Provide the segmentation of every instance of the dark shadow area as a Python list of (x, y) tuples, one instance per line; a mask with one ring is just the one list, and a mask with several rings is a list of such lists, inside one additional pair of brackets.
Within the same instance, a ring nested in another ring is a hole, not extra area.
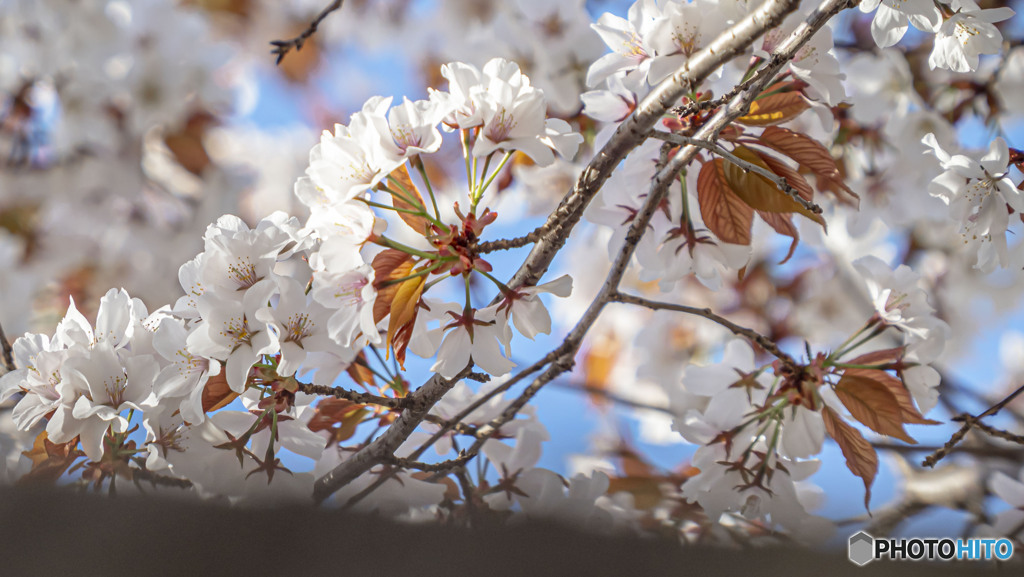
[(110, 498), (61, 492), (5, 488), (0, 491), (0, 537), (3, 558), (0, 574), (19, 577), (40, 576), (147, 575), (254, 577), (265, 575), (370, 576), (595, 576), (704, 575), (814, 577), (828, 576), (913, 575), (933, 577), (982, 574), (1019, 574), (1019, 567), (1004, 567), (996, 573), (993, 566), (971, 563), (875, 562), (861, 569), (842, 556), (791, 549), (733, 550), (698, 547), (683, 548), (655, 540), (595, 535), (549, 523), (531, 522), (473, 531), (433, 525), (397, 524), (383, 519), (307, 508), (237, 509), (188, 501), (133, 497)]

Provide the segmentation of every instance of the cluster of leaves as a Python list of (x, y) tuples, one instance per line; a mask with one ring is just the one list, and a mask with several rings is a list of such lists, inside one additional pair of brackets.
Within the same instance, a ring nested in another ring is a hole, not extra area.
[[(824, 218), (794, 198), (794, 193), (809, 203), (814, 202), (814, 189), (804, 175), (812, 175), (818, 190), (832, 192), (841, 201), (856, 205), (858, 197), (845, 183), (836, 161), (826, 147), (805, 134), (778, 126), (794, 119), (811, 107), (800, 90), (804, 84), (796, 79), (778, 82), (769, 87), (752, 103), (749, 113), (722, 132), (721, 138), (732, 145), (732, 156), (775, 175), (784, 181), (790, 190), (784, 190), (776, 183), (725, 158), (703, 159), (697, 182), (698, 202), (705, 225), (723, 242), (747, 246), (751, 244), (754, 213), (779, 233), (793, 239), (785, 261), (791, 257), (800, 238), (792, 219), (793, 214), (799, 214), (825, 227)], [(693, 119), (684, 119), (680, 126), (695, 126)], [(761, 129), (760, 133), (754, 133), (741, 127), (753, 127)]]

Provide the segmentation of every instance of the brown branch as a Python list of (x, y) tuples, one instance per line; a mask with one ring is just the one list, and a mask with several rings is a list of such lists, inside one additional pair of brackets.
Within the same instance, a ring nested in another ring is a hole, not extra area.
[(424, 421), (439, 425), (443, 427), (450, 427), (450, 429), (459, 434), (475, 437), (478, 433), (478, 427), (477, 427), (460, 422), (453, 422), (449, 419), (445, 419), (436, 415), (431, 414), (427, 414), (424, 419)]
[[(509, 283), (512, 288), (534, 283), (542, 276), (580, 218), (586, 206), (625, 156), (647, 138), (648, 132), (674, 102), (718, 68), (748, 47), (767, 30), (777, 25), (799, 6), (797, 0), (769, 0), (689, 59), (685, 65), (655, 88), (627, 120), (620, 124), (614, 135), (583, 172), (573, 189), (537, 231), (538, 238), (530, 254)], [(507, 389), (528, 374), (548, 366), (499, 416), (480, 429), (476, 440), (467, 453), (471, 459), (502, 426), (512, 420), (543, 386), (574, 365), (574, 358), (585, 335), (615, 293), (642, 235), (677, 174), (693, 160), (698, 148), (688, 145), (668, 161), (668, 165), (656, 175), (644, 205), (634, 218), (623, 245), (612, 266), (601, 291), (562, 344), (536, 363), (474, 403), (478, 405)], [(712, 142), (727, 124), (747, 113), (756, 95), (809, 38), (834, 15), (853, 4), (855, 0), (826, 0), (781, 44), (777, 53), (757, 75), (756, 90), (739, 96), (719, 112), (693, 136)], [(314, 493), (319, 501), (381, 460), (380, 449), (373, 449), (397, 427), (408, 411), (391, 429), (336, 470), (344, 469), (344, 474), (331, 473), (318, 481)], [(349, 500), (345, 507), (354, 505), (395, 473), (390, 472)], [(415, 459), (451, 428), (443, 428), (408, 458)], [(460, 415), (468, 414), (474, 409), (466, 409)], [(452, 419), (452, 426), (462, 418)]]
[(454, 384), (471, 372), (471, 363), (452, 379), (446, 379), (436, 374), (423, 385), (407, 397), (407, 405), (400, 416), (386, 431), (347, 460), (343, 462), (317, 480), (314, 485), (314, 498), (319, 504), (336, 491), (384, 460), (393, 456), (395, 451), (409, 436), (423, 420), (430, 409), (451, 389)]
[[(408, 459), (417, 459), (431, 446), (446, 434), (453, 430), (457, 431), (462, 427), (467, 427), (461, 421), (478, 408), (487, 403), (490, 399), (511, 387), (527, 376), (541, 369), (554, 358), (554, 351), (543, 358), (475, 401), (452, 418), (440, 423), (441, 428), (415, 451), (409, 455)], [(394, 475), (398, 470), (383, 472), (373, 483), (349, 499), (343, 508), (350, 508), (374, 491)], [(474, 428), (474, 436), (479, 435), (479, 429)], [(431, 420), (428, 414), (423, 420)]]
[(4, 366), (8, 372), (16, 370), (12, 347), (5, 334), (1, 324), (0, 326), (0, 351), (2, 351), (2, 360)]
[(279, 65), (287, 53), (294, 48), (297, 51), (301, 50), (306, 40), (317, 32), (318, 27), (325, 18), (333, 12), (341, 8), (344, 0), (333, 0), (328, 6), (323, 9), (301, 34), (289, 40), (274, 40), (269, 43), (276, 47), (270, 53), (278, 55), (275, 64)]
[[(534, 231), (539, 236), (529, 255), (507, 284), (512, 288), (535, 284), (547, 270), (555, 256), (565, 244), (570, 233), (582, 216), (584, 210), (626, 155), (643, 142), (652, 128), (678, 100), (702, 82), (712, 73), (746, 49), (766, 30), (780, 23), (782, 19), (798, 7), (799, 2), (792, 0), (770, 0), (720, 35), (706, 47), (692, 56), (677, 71), (651, 91), (637, 107), (633, 114), (620, 124), (610, 139), (582, 171), (573, 188), (562, 200), (543, 225)], [(833, 4), (849, 5), (852, 0), (835, 0)], [(763, 69), (778, 69), (770, 64)]]
[(998, 438), (1020, 445), (1024, 445), (1024, 436), (1011, 433), (1007, 431), (989, 426), (979, 421), (975, 420), (973, 426), (978, 429), (993, 437)]
[(507, 250), (524, 247), (535, 242), (541, 237), (536, 229), (524, 236), (510, 239), (505, 239), (478, 243), (474, 248), (474, 252), (481, 254), (497, 251)]
[(454, 469), (462, 466), (472, 458), (468, 455), (463, 454), (456, 458), (436, 463), (428, 463), (416, 461), (406, 458), (402, 458), (391, 456), (384, 459), (384, 463), (407, 469), (413, 469), (426, 472), (443, 473), (451, 472)]
[(379, 396), (343, 388), (303, 383), (299, 382), (297, 391), (309, 394), (348, 400), (361, 404), (366, 404), (375, 405), (397, 410), (404, 409), (409, 403), (409, 397), (397, 398)]
[[(583, 316), (558, 349), (556, 359), (497, 417), (481, 429), (476, 441), (466, 452), (472, 455), (477, 453), (485, 442), (505, 424), (511, 421), (543, 386), (573, 366), (575, 354), (590, 326), (594, 323), (606, 304), (619, 294), (618, 287), (635, 250), (649, 223), (677, 174), (689, 164), (697, 154), (698, 148), (692, 145), (685, 145), (652, 180), (649, 194), (642, 208), (634, 217), (619, 253), (614, 261), (603, 286)], [(748, 113), (752, 102), (774, 76), (796, 53), (831, 17), (854, 4), (854, 0), (825, 0), (779, 47), (767, 66), (761, 69), (758, 81), (751, 84), (748, 91), (739, 93), (727, 106), (722, 108), (692, 136), (700, 140), (714, 142), (723, 128), (738, 118)], [(755, 13), (722, 35), (736, 41), (745, 25), (754, 29), (745, 31), (749, 36), (744, 47), (762, 32), (780, 22), (795, 6), (782, 3), (766, 2)], [(735, 46), (716, 46), (721, 36), (705, 50), (741, 50)], [(770, 344), (780, 358), (793, 360)]]
[[(1024, 449), (991, 445), (969, 446), (961, 444), (951, 448), (949, 452), (964, 453), (984, 457), (1000, 458), (1017, 461), (1024, 455)], [(891, 451), (902, 454), (937, 451), (943, 447), (936, 445), (908, 445), (900, 443), (877, 441), (870, 444), (876, 449)]]
[(161, 486), (178, 488), (183, 489), (189, 489), (193, 487), (193, 483), (189, 479), (178, 478), (160, 474), (149, 470), (145, 466), (145, 460), (141, 458), (133, 458), (132, 460), (140, 467), (131, 469), (132, 475), (131, 481), (137, 485), (141, 482), (147, 482), (154, 486)]
[[(960, 443), (969, 431), (975, 427), (981, 425), (978, 421), (985, 417), (995, 415), (1024, 391), (1024, 384), (1012, 393), (977, 416), (966, 414), (959, 415), (951, 420), (964, 422), (961, 428), (941, 447), (922, 461), (922, 466), (932, 467), (950, 453), (955, 446)], [(996, 430), (985, 426), (983, 430), (987, 429)]]
[(769, 338), (751, 329), (736, 324), (721, 316), (716, 314), (710, 308), (700, 308), (677, 304), (653, 301), (639, 297), (616, 292), (612, 297), (614, 301), (642, 306), (654, 310), (669, 310), (698, 316), (712, 321), (726, 328), (734, 334), (745, 338), (781, 360), (791, 366), (795, 366), (796, 362), (791, 356), (780, 350), (776, 344)]

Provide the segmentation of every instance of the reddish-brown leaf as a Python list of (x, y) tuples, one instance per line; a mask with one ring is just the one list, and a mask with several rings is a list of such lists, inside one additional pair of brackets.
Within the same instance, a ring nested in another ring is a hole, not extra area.
[(353, 436), (359, 424), (368, 418), (373, 412), (364, 405), (355, 403), (344, 399), (326, 398), (320, 401), (315, 408), (313, 417), (309, 421), (308, 427), (315, 432), (326, 430), (331, 432), (331, 439), (327, 446), (347, 440)]
[(903, 358), (905, 347), (901, 347), (880, 350), (866, 353), (852, 359), (843, 362), (844, 364), (853, 365), (882, 365), (890, 363), (894, 363)]
[(18, 485), (24, 485), (36, 483), (47, 484), (55, 484), (74, 463), (79, 458), (86, 455), (77, 448), (79, 441), (77, 436), (67, 442), (58, 444), (50, 441), (45, 430), (38, 434), (31, 449), (21, 453), (32, 461), (31, 470), (18, 479)]
[(879, 383), (892, 393), (899, 405), (901, 421), (906, 424), (923, 424), (928, 425), (941, 424), (937, 421), (925, 418), (917, 408), (909, 391), (900, 379), (882, 370), (862, 369), (847, 369), (844, 373), (844, 377), (869, 379)]
[(757, 211), (758, 216), (763, 220), (777, 232), (782, 235), (791, 237), (793, 239), (786, 256), (779, 264), (784, 264), (792, 257), (799, 241), (799, 235), (796, 226), (792, 223), (792, 215), (783, 213), (774, 213), (761, 211)]
[(360, 351), (355, 360), (348, 367), (347, 372), (354, 382), (367, 388), (376, 386), (375, 378), (373, 372), (367, 365), (365, 351)]
[(633, 498), (633, 504), (637, 509), (644, 510), (652, 509), (664, 501), (665, 497), (661, 488), (668, 481), (662, 478), (650, 477), (638, 477), (627, 476), (623, 477), (610, 477), (609, 482), (608, 494), (623, 492), (629, 493)]
[(751, 103), (750, 109), (748, 114), (737, 119), (738, 123), (750, 126), (767, 126), (779, 124), (794, 119), (810, 107), (800, 92), (782, 92), (761, 97)]
[(224, 370), (217, 375), (209, 377), (203, 391), (201, 400), (202, 406), (204, 412), (210, 412), (218, 410), (231, 403), (239, 394), (231, 390), (227, 382), (226, 376)]
[(204, 111), (192, 115), (181, 129), (164, 137), (164, 142), (179, 164), (185, 169), (194, 174), (199, 175), (212, 163), (204, 145), (204, 139), (207, 129), (214, 124), (214, 117)]
[(799, 172), (773, 156), (757, 151), (755, 151), (773, 173), (784, 178), (791, 187), (797, 191), (802, 198), (809, 201), (813, 201), (813, 189), (804, 177)]
[(374, 285), (378, 292), (374, 305), (373, 313), (375, 322), (379, 322), (390, 313), (392, 302), (399, 285), (394, 283), (384, 287), (386, 282), (408, 276), (414, 265), (410, 254), (394, 249), (385, 249), (376, 255), (371, 263), (375, 273)]
[(910, 437), (903, 428), (903, 418), (902, 409), (896, 397), (887, 386), (874, 379), (848, 370), (843, 375), (834, 390), (854, 418), (875, 432), (902, 440), (909, 443), (916, 444), (915, 440)]
[(726, 181), (724, 170), (725, 162), (721, 159), (715, 159), (704, 164), (698, 175), (698, 202), (705, 225), (723, 242), (748, 246), (751, 242), (751, 231), (754, 210), (732, 191)]
[[(389, 179), (393, 179), (397, 182), (388, 182), (388, 187), (398, 193), (392, 195), (392, 203), (395, 208), (406, 210), (425, 211), (424, 201), (418, 189), (411, 179), (406, 165), (404, 164), (389, 175)], [(397, 212), (398, 216), (417, 233), (427, 235), (430, 223), (424, 216), (402, 212)], [(415, 201), (417, 205), (411, 204), (404, 199), (408, 197)]]
[(419, 308), (420, 299), (425, 283), (425, 276), (419, 276), (398, 284), (398, 289), (393, 296), (388, 329), (386, 346), (394, 350), (396, 359), (404, 370), (405, 349), (409, 341)]
[(846, 460), (848, 467), (852, 473), (862, 479), (866, 490), (864, 501), (866, 509), (868, 508), (871, 494), (871, 489), (878, 470), (878, 454), (868, 441), (853, 427), (846, 423), (828, 407), (823, 407), (822, 415), (827, 434), (837, 442)]
[[(798, 213), (824, 226), (825, 222), (821, 215), (811, 212), (790, 195), (783, 191), (772, 181), (762, 175), (746, 169), (726, 159), (723, 166), (725, 180), (731, 190), (748, 205), (757, 210), (776, 213)], [(736, 146), (732, 152), (737, 158), (768, 172), (772, 171), (756, 152), (744, 146)]]
[(859, 197), (845, 184), (835, 160), (824, 146), (808, 136), (784, 128), (769, 126), (762, 133), (758, 139), (760, 143), (787, 156), (812, 173), (818, 180), (818, 189), (827, 189), (838, 190), (859, 201)]

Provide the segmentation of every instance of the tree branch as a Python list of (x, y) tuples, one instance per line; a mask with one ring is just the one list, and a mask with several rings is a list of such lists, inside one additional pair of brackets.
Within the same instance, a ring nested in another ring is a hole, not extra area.
[[(547, 270), (556, 254), (564, 245), (571, 231), (581, 218), (585, 208), (626, 155), (644, 141), (653, 127), (676, 102), (720, 67), (750, 46), (766, 30), (778, 24), (799, 6), (798, 0), (768, 0), (745, 18), (720, 35), (706, 47), (695, 54), (671, 76), (656, 87), (637, 107), (631, 116), (621, 123), (610, 139), (582, 172), (572, 190), (568, 193), (542, 226), (534, 231), (538, 238), (527, 258), (507, 284), (511, 288), (535, 284)], [(851, 0), (846, 0), (840, 3), (845, 7)]]
[(474, 252), (481, 254), (497, 251), (508, 250), (516, 248), (520, 248), (536, 242), (540, 238), (540, 234), (535, 230), (524, 236), (511, 239), (505, 239), (478, 243), (474, 248)]
[(269, 42), (275, 47), (270, 53), (278, 55), (275, 64), (279, 65), (287, 53), (294, 48), (297, 51), (301, 49), (307, 39), (317, 32), (318, 26), (328, 15), (342, 7), (344, 0), (333, 0), (330, 4), (323, 9), (301, 34), (289, 40), (276, 40)]
[[(952, 420), (964, 421), (963, 426), (951, 436), (951, 438), (940, 448), (923, 460), (922, 465), (928, 467), (933, 467), (947, 455), (960, 442), (972, 428), (981, 425), (978, 421), (985, 417), (995, 415), (1018, 396), (1024, 392), (1024, 384), (1012, 393), (977, 416), (966, 414), (959, 415)], [(994, 430), (987, 426), (983, 428)]]
[[(677, 174), (691, 162), (699, 149), (692, 145), (687, 145), (674, 155), (652, 181), (650, 191), (642, 208), (634, 217), (624, 241), (601, 290), (583, 316), (558, 349), (556, 359), (496, 418), (480, 429), (476, 442), (465, 452), (475, 455), (485, 442), (505, 424), (512, 420), (542, 387), (572, 366), (574, 357), (582, 342), (583, 338), (606, 304), (619, 294), (618, 287), (639, 241)], [(750, 105), (783, 65), (793, 58), (798, 50), (834, 15), (855, 4), (855, 0), (825, 0), (779, 47), (767, 65), (760, 70), (759, 81), (750, 84), (748, 90), (740, 93), (694, 134), (696, 139), (714, 143), (723, 127), (749, 112)], [(705, 50), (716, 52), (715, 46), (724, 37), (749, 44), (767, 28), (773, 26), (796, 7), (777, 2), (767, 2), (753, 14), (722, 35)], [(725, 41), (725, 46), (718, 49), (738, 51), (742, 49)], [(792, 359), (771, 345), (785, 359)], [(749, 35), (743, 41), (739, 29)]]
[(780, 350), (776, 344), (769, 338), (751, 329), (736, 324), (716, 314), (710, 308), (701, 308), (662, 302), (653, 301), (639, 297), (616, 292), (612, 297), (614, 301), (642, 306), (654, 310), (669, 310), (698, 316), (712, 321), (726, 328), (736, 335), (741, 336), (756, 344), (777, 358), (792, 366), (797, 364), (791, 356)]
[(400, 398), (384, 397), (356, 391), (339, 387), (333, 387), (298, 382), (298, 391), (303, 393), (321, 396), (327, 396), (350, 401), (361, 404), (370, 404), (398, 410), (405, 408), (410, 402), (408, 397)]
[(471, 363), (452, 379), (446, 379), (436, 374), (408, 397), (408, 404), (400, 417), (382, 434), (351, 457), (317, 480), (314, 485), (314, 498), (318, 504), (339, 489), (376, 465), (392, 457), (395, 451), (409, 436), (423, 420), (430, 408), (448, 392), (454, 384), (471, 372)]
[[(625, 156), (647, 138), (649, 131), (674, 102), (723, 64), (747, 48), (764, 32), (779, 23), (799, 5), (797, 0), (769, 0), (688, 60), (684, 66), (658, 86), (618, 128), (610, 140), (583, 172), (573, 189), (537, 231), (538, 238), (530, 254), (509, 283), (512, 288), (536, 282), (542, 276), (580, 218), (585, 207)], [(677, 174), (694, 159), (698, 148), (688, 145), (668, 161), (668, 165), (656, 175), (644, 205), (634, 218), (623, 245), (599, 294), (561, 345), (530, 367), (474, 403), (477, 407), (529, 374), (548, 366), (499, 416), (480, 429), (476, 440), (467, 453), (471, 459), (503, 425), (512, 420), (543, 386), (574, 365), (574, 358), (585, 335), (618, 288), (636, 246)], [(776, 54), (750, 84), (751, 92), (739, 95), (694, 134), (698, 138), (712, 142), (726, 125), (749, 111), (750, 104), (767, 83), (810, 37), (835, 14), (852, 4), (855, 0), (826, 0), (779, 48)], [(396, 446), (384, 441), (411, 412), (406, 412), (387, 432), (351, 459), (318, 481), (314, 492), (318, 501), (372, 467), (385, 453), (392, 455)], [(370, 493), (394, 473), (385, 473), (381, 478), (348, 501), (346, 506), (351, 506)], [(407, 458), (415, 459), (450, 428), (443, 428)], [(452, 420), (453, 426), (474, 409), (468, 409)], [(391, 452), (382, 451), (382, 445)]]

